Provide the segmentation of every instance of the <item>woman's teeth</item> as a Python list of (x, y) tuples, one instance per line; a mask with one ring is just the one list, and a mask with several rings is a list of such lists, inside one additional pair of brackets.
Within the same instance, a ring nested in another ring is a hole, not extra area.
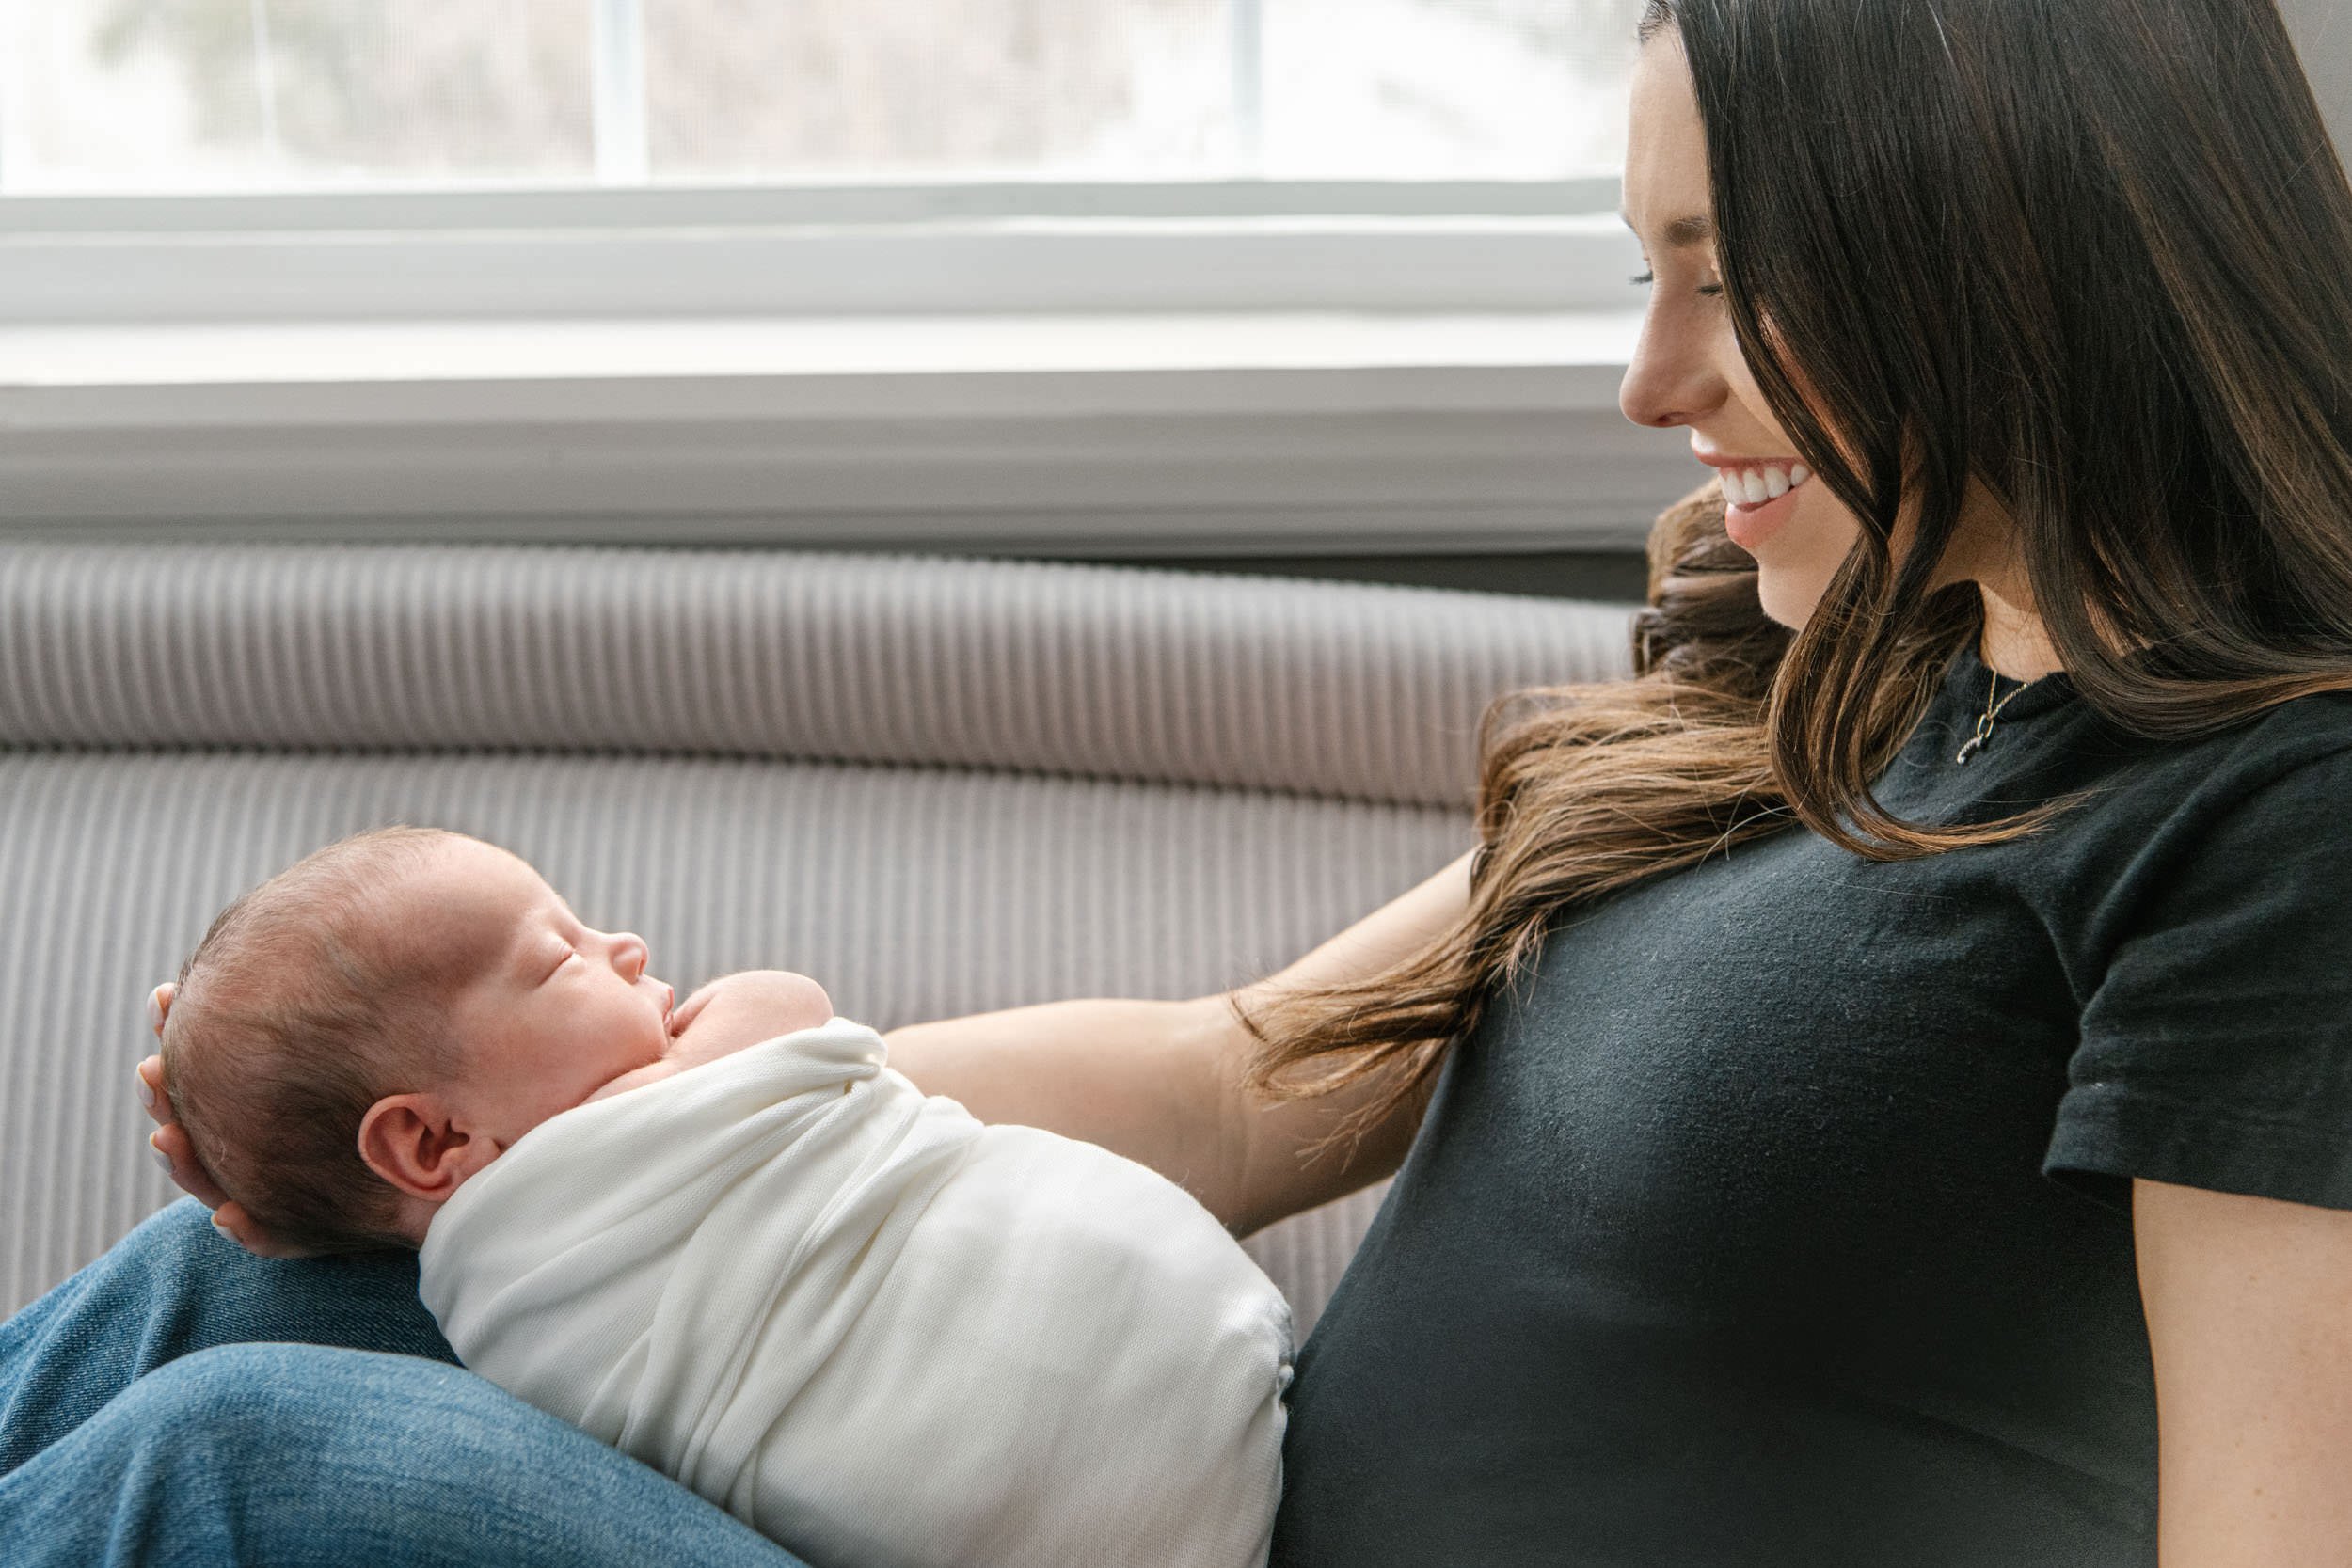
[(1775, 499), (1812, 478), (1812, 472), (1801, 462), (1788, 466), (1769, 465), (1757, 468), (1737, 469), (1727, 467), (1720, 470), (1723, 488), (1727, 499), (1745, 505), (1756, 505), (1767, 499)]

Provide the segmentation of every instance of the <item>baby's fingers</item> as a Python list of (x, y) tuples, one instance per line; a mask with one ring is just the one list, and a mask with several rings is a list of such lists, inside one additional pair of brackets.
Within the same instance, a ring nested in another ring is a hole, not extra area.
[(675, 1036), (684, 1031), (717, 990), (722, 981), (716, 979), (707, 982), (673, 1008), (668, 1030)]

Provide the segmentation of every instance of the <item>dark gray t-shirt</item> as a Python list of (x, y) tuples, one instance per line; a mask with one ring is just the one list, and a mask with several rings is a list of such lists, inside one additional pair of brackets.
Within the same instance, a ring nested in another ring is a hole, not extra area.
[(1965, 648), (1878, 793), (1912, 820), (1985, 820), (2087, 784), (2104, 792), (2032, 837), (1903, 863), (1866, 863), (1798, 826), (1569, 914), (1551, 929), (1531, 982), (1450, 1054), (1414, 1146), (1369, 1235), (1296, 1362), (1274, 1560), (1282, 1568), (1568, 1565), (2085, 1568), (2153, 1563), (2156, 1415), (2128, 1210), (2132, 1176), (2352, 1210), (2352, 693), (2303, 697), (2198, 743), (2135, 740), (2101, 721), (2062, 673), (2034, 684), (2003, 709), (1988, 748), (1955, 766), (1993, 677)]

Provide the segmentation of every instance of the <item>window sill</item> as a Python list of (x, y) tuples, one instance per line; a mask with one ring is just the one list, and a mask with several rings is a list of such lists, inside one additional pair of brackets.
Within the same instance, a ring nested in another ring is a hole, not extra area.
[(1641, 319), (1631, 312), (1257, 312), (73, 325), (0, 326), (0, 523), (15, 531), (356, 538), (511, 538), (1144, 554), (1637, 548), (1655, 512), (1701, 480), (1679, 433), (1636, 429), (1620, 416), (1615, 396)]

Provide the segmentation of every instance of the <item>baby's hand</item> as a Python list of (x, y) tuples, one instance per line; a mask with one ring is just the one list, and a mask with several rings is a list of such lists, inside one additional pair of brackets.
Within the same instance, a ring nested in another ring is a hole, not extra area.
[(670, 1026), (675, 1041), (670, 1056), (681, 1069), (715, 1060), (778, 1035), (824, 1024), (832, 1017), (830, 1002), (822, 989), (805, 976), (776, 970), (755, 970), (720, 976), (697, 990), (674, 1010)]
[(832, 1015), (828, 997), (813, 980), (787, 972), (762, 970), (737, 973), (709, 981), (674, 1009), (670, 1023), (673, 1044), (662, 1059), (609, 1082), (581, 1102), (589, 1103), (727, 1056), (762, 1040), (826, 1022)]

